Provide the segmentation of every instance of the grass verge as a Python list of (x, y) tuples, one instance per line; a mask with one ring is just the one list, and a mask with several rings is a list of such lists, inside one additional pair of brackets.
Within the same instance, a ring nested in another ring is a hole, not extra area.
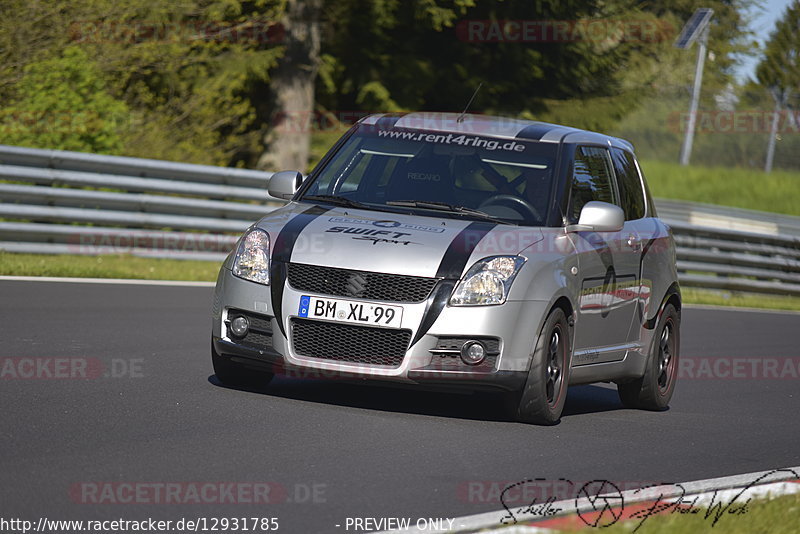
[(75, 277), (86, 278), (113, 278), (159, 280), (200, 281), (215, 281), (221, 263), (206, 261), (180, 260), (145, 258), (127, 255), (84, 256), (72, 255), (48, 255), (11, 253), (0, 251), (0, 275), (27, 276)]
[[(114, 278), (191, 281), (215, 281), (221, 263), (204, 261), (143, 258), (129, 255), (97, 256), (18, 254), (0, 251), (0, 275), (102, 278)], [(796, 297), (747, 294), (719, 291), (712, 291), (689, 288), (682, 288), (684, 304), (713, 305), (800, 311), (800, 298)]]
[(791, 296), (767, 295), (752, 294), (726, 291), (715, 291), (683, 287), (681, 291), (684, 304), (723, 306), (770, 309), (781, 310), (800, 311), (800, 298)]
[(722, 167), (682, 166), (678, 164), (653, 160), (643, 160), (641, 164), (653, 197), (692, 201), (800, 216), (800, 172), (774, 171), (769, 174), (753, 169)]
[[(795, 534), (800, 531), (800, 493), (777, 497), (770, 500), (753, 500), (746, 507), (747, 512), (740, 515), (723, 515), (715, 525), (712, 520), (713, 515), (707, 519), (703, 514), (690, 514), (670, 513), (648, 518), (636, 532), (640, 534), (699, 534), (714, 533), (737, 534)], [(640, 522), (636, 520), (618, 523), (602, 530), (603, 534), (619, 534), (632, 532)], [(588, 527), (579, 531), (585, 533), (598, 531), (597, 528)]]

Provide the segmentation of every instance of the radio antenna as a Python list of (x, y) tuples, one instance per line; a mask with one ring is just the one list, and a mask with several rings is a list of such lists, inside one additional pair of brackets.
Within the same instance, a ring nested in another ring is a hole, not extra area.
[(483, 84), (484, 83), (480, 82), (474, 93), (472, 95), (466, 106), (463, 111), (459, 116), (456, 121), (458, 123), (462, 123), (467, 112), (473, 101), (477, 95)]

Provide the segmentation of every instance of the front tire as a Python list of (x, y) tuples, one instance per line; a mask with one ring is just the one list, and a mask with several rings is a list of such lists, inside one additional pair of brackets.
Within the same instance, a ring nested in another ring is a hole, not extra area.
[(515, 420), (522, 422), (541, 425), (553, 425), (559, 422), (566, 399), (570, 371), (571, 337), (566, 315), (562, 309), (556, 308), (549, 315), (537, 340), (526, 382), (522, 390), (513, 397), (512, 414)]
[(213, 368), (216, 376), (223, 385), (234, 387), (256, 388), (266, 386), (274, 376), (272, 372), (254, 370), (246, 367), (218, 354), (215, 350), (212, 343), (211, 351)]
[(675, 307), (671, 304), (667, 304), (659, 321), (651, 347), (644, 375), (640, 378), (634, 381), (618, 385), (618, 394), (624, 406), (631, 408), (658, 411), (665, 410), (668, 406), (673, 394), (676, 382), (679, 360), (680, 334), (680, 317)]

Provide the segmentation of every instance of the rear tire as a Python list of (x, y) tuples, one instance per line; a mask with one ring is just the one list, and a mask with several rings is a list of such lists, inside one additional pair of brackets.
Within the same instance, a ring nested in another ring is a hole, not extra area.
[(659, 321), (650, 350), (644, 376), (634, 381), (618, 385), (618, 394), (624, 406), (631, 408), (658, 411), (665, 410), (668, 406), (673, 394), (677, 377), (679, 358), (680, 336), (680, 317), (675, 307), (671, 304), (667, 304)]
[(556, 308), (549, 315), (537, 340), (529, 369), (527, 380), (521, 391), (506, 400), (511, 403), (512, 416), (516, 421), (541, 425), (553, 425), (559, 422), (566, 398), (570, 371), (571, 337), (566, 315), (562, 309)]
[(221, 383), (227, 386), (251, 388), (265, 387), (271, 381), (274, 376), (272, 372), (254, 370), (232, 361), (228, 358), (219, 355), (215, 350), (212, 343), (211, 353), (212, 357), (212, 362), (215, 374)]

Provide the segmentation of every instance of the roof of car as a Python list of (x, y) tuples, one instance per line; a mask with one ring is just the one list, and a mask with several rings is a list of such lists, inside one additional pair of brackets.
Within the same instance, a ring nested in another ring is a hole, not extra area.
[(628, 141), (599, 133), (566, 126), (536, 121), (477, 114), (465, 114), (462, 121), (458, 120), (461, 114), (432, 112), (414, 112), (412, 113), (391, 113), (370, 115), (361, 120), (360, 124), (373, 125), (389, 128), (398, 128), (436, 132), (466, 134), (557, 143), (587, 143), (613, 146), (633, 151), (633, 147)]

